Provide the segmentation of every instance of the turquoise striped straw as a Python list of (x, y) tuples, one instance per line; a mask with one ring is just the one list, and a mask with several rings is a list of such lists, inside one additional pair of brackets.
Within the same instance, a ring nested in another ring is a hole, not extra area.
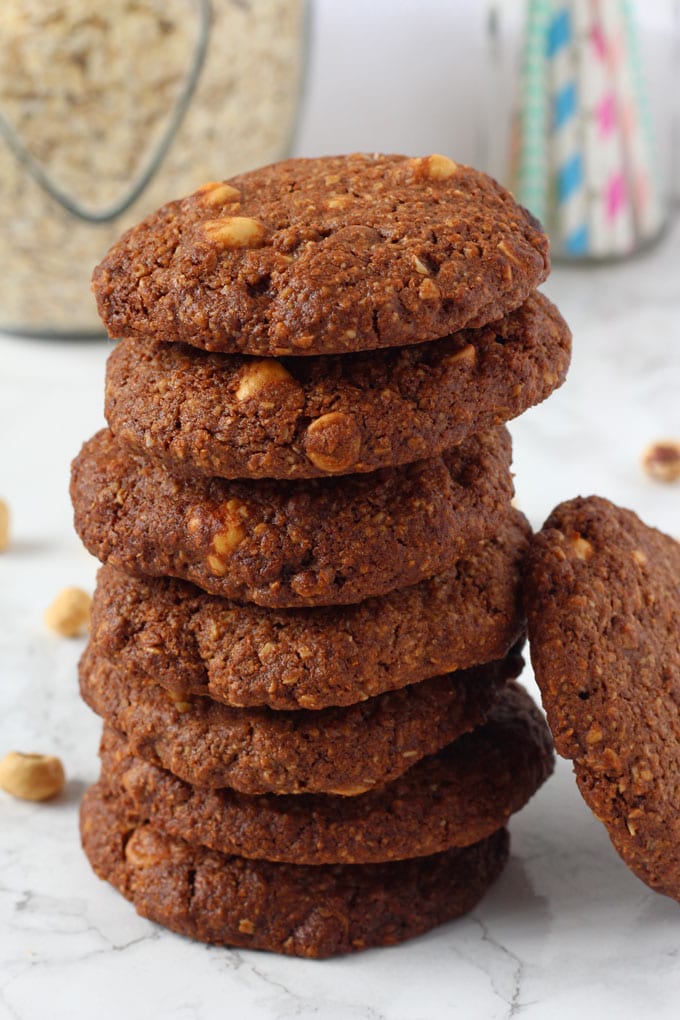
[(528, 0), (521, 78), (518, 117), (519, 144), (514, 185), (514, 191), (518, 201), (529, 209), (541, 222), (546, 223), (549, 205), (548, 198), (548, 167), (547, 128), (548, 108), (546, 41), (553, 10), (551, 0)]

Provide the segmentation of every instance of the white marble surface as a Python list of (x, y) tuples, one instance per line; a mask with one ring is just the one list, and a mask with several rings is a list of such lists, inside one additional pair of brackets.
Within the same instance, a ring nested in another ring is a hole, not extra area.
[[(68, 460), (100, 423), (106, 342), (68, 343), (1, 337), (0, 342), (0, 492), (14, 512), (12, 547), (0, 557), (0, 749), (47, 750), (63, 757), (70, 779), (65, 794), (54, 803), (32, 806), (0, 793), (0, 1019), (205, 1020), (216, 1017), (423, 1020), (439, 1017), (568, 1019), (605, 1013), (618, 1018), (676, 1018), (680, 999), (680, 912), (676, 904), (651, 892), (626, 870), (577, 793), (569, 765), (561, 762), (554, 777), (512, 824), (513, 856), (504, 875), (472, 916), (399, 947), (328, 962), (295, 961), (256, 953), (206, 948), (170, 934), (136, 916), (131, 906), (91, 874), (77, 842), (77, 805), (83, 790), (97, 775), (98, 722), (77, 699), (75, 667), (82, 642), (59, 639), (43, 629), (42, 612), (54, 594), (68, 583), (92, 587), (95, 565), (73, 535), (67, 489)], [(573, 326), (576, 348), (569, 382), (550, 401), (515, 423), (517, 487), (521, 504), (537, 525), (557, 501), (579, 493), (599, 492), (635, 509), (649, 522), (680, 535), (680, 488), (651, 482), (640, 469), (639, 454), (649, 440), (680, 433), (680, 233), (678, 227), (651, 252), (625, 264), (592, 268), (556, 268), (547, 288)]]

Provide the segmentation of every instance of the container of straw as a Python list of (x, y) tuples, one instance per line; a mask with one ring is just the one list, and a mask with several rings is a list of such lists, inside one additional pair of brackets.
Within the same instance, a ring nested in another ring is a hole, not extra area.
[(664, 216), (639, 52), (637, 33), (629, 0), (528, 0), (521, 81), (513, 144), (513, 185), (516, 197), (538, 217), (549, 232), (554, 255), (570, 259), (603, 259), (624, 257), (652, 242), (662, 231)]

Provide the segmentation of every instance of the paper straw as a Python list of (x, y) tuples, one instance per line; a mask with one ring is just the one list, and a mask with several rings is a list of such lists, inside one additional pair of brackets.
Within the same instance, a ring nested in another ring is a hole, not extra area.
[(625, 113), (624, 128), (629, 173), (634, 204), (636, 230), (639, 239), (648, 240), (660, 231), (663, 221), (660, 184), (652, 137), (651, 120), (643, 78), (638, 38), (629, 0), (620, 0), (623, 38), (627, 49), (627, 59), (620, 63), (617, 85)]
[(559, 247), (571, 256), (587, 255), (591, 242), (587, 216), (586, 171), (580, 127), (581, 88), (577, 75), (578, 66), (579, 24), (582, 18), (583, 0), (577, 2), (556, 4), (548, 28), (546, 49), (549, 71), (549, 90), (551, 114), (550, 136), (551, 169), (554, 180), (555, 212), (548, 221), (554, 237), (559, 238)]
[(639, 243), (656, 235), (662, 224), (662, 212), (635, 30), (629, 0), (529, 0), (520, 98), (515, 137), (515, 191), (518, 199), (541, 219), (551, 235), (554, 252), (570, 257), (600, 258), (628, 254)]
[(548, 195), (549, 178), (548, 169), (548, 141), (546, 128), (548, 101), (546, 82), (547, 67), (545, 56), (545, 41), (552, 10), (551, 0), (528, 0), (521, 79), (519, 107), (516, 118), (516, 129), (514, 133), (514, 160), (513, 189), (518, 200), (529, 209), (541, 222), (546, 223), (549, 208)]

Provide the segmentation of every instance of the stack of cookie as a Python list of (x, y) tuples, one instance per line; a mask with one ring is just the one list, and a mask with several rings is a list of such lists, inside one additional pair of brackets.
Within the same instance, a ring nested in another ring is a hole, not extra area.
[(88, 442), (74, 463), (72, 489), (77, 528), (87, 548), (103, 562), (95, 595), (91, 639), (80, 667), (82, 696), (104, 720), (101, 781), (85, 796), (82, 835), (89, 861), (148, 917), (201, 940), (320, 957), (399, 941), (472, 908), (508, 857), (505, 825), (553, 768), (549, 734), (535, 706), (516, 683), (524, 625), (519, 596), (519, 569), (528, 541), (528, 524), (512, 506), (511, 444), (503, 423), (546, 397), (565, 378), (570, 334), (556, 309), (534, 289), (548, 274), (547, 240), (531, 217), (489, 177), (441, 157), (354, 156), (291, 161), (245, 174), (168, 205), (124, 236), (94, 273), (100, 311), (111, 336), (123, 337), (109, 359), (106, 398), (107, 429)]

